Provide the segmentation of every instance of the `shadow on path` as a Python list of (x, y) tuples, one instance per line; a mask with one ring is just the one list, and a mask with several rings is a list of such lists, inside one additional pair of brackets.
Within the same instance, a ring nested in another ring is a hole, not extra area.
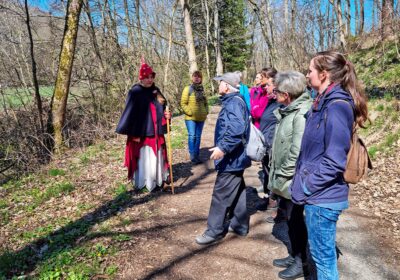
[[(73, 248), (80, 245), (87, 238), (91, 239), (102, 236), (88, 233), (95, 225), (103, 222), (118, 214), (123, 212), (132, 207), (146, 203), (152, 200), (157, 199), (167, 193), (159, 191), (147, 194), (138, 194), (133, 190), (122, 193), (113, 199), (105, 203), (93, 211), (53, 232), (26, 245), (22, 248), (12, 252), (8, 251), (0, 255), (0, 274), (9, 277), (27, 274), (35, 270), (36, 266), (40, 263), (56, 257), (64, 250)], [(177, 188), (177, 194), (189, 191), (197, 185), (199, 180), (209, 175), (214, 170), (206, 169), (187, 184), (187, 185)], [(191, 168), (191, 163), (178, 163), (183, 170)], [(164, 228), (161, 224), (160, 229)]]

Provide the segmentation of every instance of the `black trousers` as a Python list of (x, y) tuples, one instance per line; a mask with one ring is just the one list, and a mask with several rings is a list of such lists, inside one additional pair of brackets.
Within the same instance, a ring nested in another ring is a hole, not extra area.
[(269, 154), (266, 154), (262, 160), (262, 166), (264, 178), (263, 187), (265, 195), (266, 194), (270, 194), (272, 192), (268, 189), (269, 173), (270, 169), (269, 168)]
[(304, 216), (303, 211), (304, 213), (304, 205), (300, 205), (294, 204), (291, 200), (281, 197), (280, 205), (284, 205), (288, 219), (288, 233), (291, 244), (291, 248), (292, 250), (291, 254), (293, 257), (300, 256), (303, 262), (306, 262), (307, 258), (306, 252), (307, 242), (307, 229), (305, 223)]
[(237, 232), (244, 235), (248, 233), (249, 227), (249, 216), (247, 211), (246, 202), (245, 182), (243, 176), (243, 171), (236, 172), (218, 172), (212, 196), (212, 199), (208, 217), (206, 234), (214, 238), (223, 236), (227, 233), (229, 225)]

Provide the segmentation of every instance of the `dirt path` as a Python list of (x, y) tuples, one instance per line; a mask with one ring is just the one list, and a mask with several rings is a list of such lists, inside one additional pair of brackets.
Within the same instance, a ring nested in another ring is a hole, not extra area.
[[(251, 216), (251, 228), (247, 237), (239, 237), (229, 233), (222, 242), (208, 246), (199, 246), (194, 241), (195, 236), (203, 232), (205, 228), (216, 173), (214, 172), (212, 162), (208, 161), (196, 167), (184, 162), (175, 164), (177, 195), (151, 195), (142, 206), (150, 210), (152, 214), (138, 216), (135, 207), (126, 208), (124, 216), (136, 217), (135, 222), (117, 230), (135, 237), (130, 242), (125, 242), (116, 256), (119, 268), (117, 278), (124, 279), (277, 279), (277, 273), (281, 270), (272, 266), (272, 259), (287, 256), (286, 247), (272, 235), (273, 225), (264, 222), (267, 213), (259, 212)], [(383, 241), (379, 239), (379, 232), (384, 228), (374, 228), (374, 220), (357, 209), (351, 208), (339, 219), (338, 230), (338, 245), (343, 253), (339, 261), (339, 268), (342, 279), (400, 279), (399, 264), (399, 256)], [(208, 148), (213, 146), (213, 134), (218, 108), (214, 106), (203, 132), (201, 157), (205, 160), (209, 155)], [(260, 182), (258, 177), (259, 165), (255, 164), (244, 173), (247, 186), (259, 186)], [(137, 200), (143, 199), (143, 195), (138, 195)], [(177, 159), (183, 156), (174, 155)]]

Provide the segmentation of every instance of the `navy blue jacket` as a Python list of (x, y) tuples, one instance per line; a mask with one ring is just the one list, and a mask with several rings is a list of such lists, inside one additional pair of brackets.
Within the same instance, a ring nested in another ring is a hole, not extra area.
[(215, 160), (215, 169), (219, 172), (241, 171), (250, 166), (252, 161), (247, 156), (245, 152), (244, 141), (247, 137), (250, 128), (249, 123), (249, 113), (246, 104), (241, 95), (238, 93), (230, 93), (220, 97), (222, 107), (217, 120), (214, 138), (215, 145), (225, 153), (224, 157), (220, 160)]
[(154, 84), (149, 88), (144, 87), (139, 84), (135, 84), (129, 91), (127, 96), (125, 108), (122, 114), (116, 130), (117, 133), (137, 137), (143, 137), (154, 136), (155, 132), (150, 109), (150, 103), (155, 104), (157, 115), (157, 129), (158, 135), (165, 134), (165, 127), (162, 126), (162, 117), (164, 113), (165, 104), (162, 104), (158, 101), (157, 96), (161, 96), (165, 100), (160, 91)]
[(265, 139), (265, 144), (267, 149), (267, 153), (270, 154), (270, 150), (271, 150), (274, 138), (276, 124), (277, 122), (277, 118), (275, 114), (273, 113), (275, 109), (284, 107), (283, 106), (283, 105), (279, 103), (274, 99), (270, 99), (268, 104), (263, 113), (260, 120), (260, 130), (263, 134)]
[[(297, 204), (311, 204), (335, 210), (340, 210), (348, 208), (348, 195), (349, 189), (348, 185), (344, 180), (343, 175), (347, 160), (347, 156), (350, 146), (354, 116), (354, 103), (352, 97), (342, 89), (340, 85), (336, 85), (332, 89), (321, 98), (317, 109), (312, 108), (307, 114), (307, 118), (305, 130), (303, 135), (300, 153), (296, 166), (295, 175), (291, 187), (291, 193), (293, 202)], [(336, 101), (340, 99), (348, 102)]]

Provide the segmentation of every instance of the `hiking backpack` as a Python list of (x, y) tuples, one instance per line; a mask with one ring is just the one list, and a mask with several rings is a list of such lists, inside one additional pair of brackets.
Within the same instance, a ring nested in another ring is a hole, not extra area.
[(249, 121), (250, 129), (249, 136), (246, 142), (245, 146), (246, 154), (251, 160), (259, 162), (263, 159), (266, 154), (266, 148), (264, 136), (262, 132), (253, 124), (250, 116)]
[[(350, 149), (347, 155), (347, 160), (345, 170), (343, 176), (344, 180), (348, 183), (356, 184), (356, 183), (360, 182), (363, 178), (367, 176), (368, 170), (373, 168), (372, 163), (370, 159), (366, 145), (358, 135), (357, 133), (356, 124), (353, 125), (351, 142)], [(344, 100), (338, 99), (330, 103), (341, 102), (345, 102), (354, 110), (350, 103)], [(326, 125), (327, 112), (325, 114), (325, 123)]]
[[(248, 137), (242, 140), (243, 143), (245, 147), (245, 151), (247, 156), (252, 160), (258, 162), (259, 162), (263, 159), (266, 154), (266, 150), (265, 139), (263, 134), (252, 122), (252, 120), (250, 116), (249, 119), (245, 129), (247, 131), (249, 125), (250, 127)], [(244, 103), (245, 103), (243, 99), (240, 97), (236, 97), (239, 98)], [(245, 105), (247, 109), (247, 105), (245, 104)]]

